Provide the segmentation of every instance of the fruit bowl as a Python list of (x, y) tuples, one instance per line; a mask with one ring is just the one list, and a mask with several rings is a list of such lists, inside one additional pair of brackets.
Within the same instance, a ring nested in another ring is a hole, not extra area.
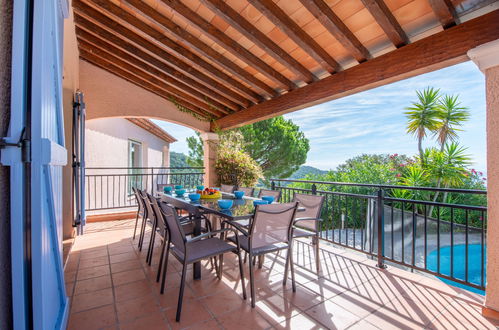
[(205, 192), (201, 193), (201, 198), (204, 199), (217, 199), (222, 197), (222, 194), (219, 192), (214, 193), (210, 194), (211, 193), (203, 193)]

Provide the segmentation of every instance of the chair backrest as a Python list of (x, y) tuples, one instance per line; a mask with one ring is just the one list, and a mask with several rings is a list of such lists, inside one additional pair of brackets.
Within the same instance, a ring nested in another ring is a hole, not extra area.
[(180, 251), (185, 254), (185, 247), (186, 239), (185, 234), (181, 225), (178, 219), (175, 207), (166, 203), (159, 202), (158, 204), (160, 208), (166, 223), (167, 228), (170, 242)]
[(221, 189), (221, 192), (229, 193), (233, 193), (235, 187), (236, 186), (232, 185), (221, 184), (220, 191)]
[(191, 215), (196, 217), (200, 215), (200, 211), (198, 206), (190, 204), (189, 202), (186, 202), (170, 196), (162, 196), (163, 200), (165, 200), (165, 201), (176, 209), (185, 211)]
[(258, 195), (259, 199), (260, 198), (263, 196), (272, 196), (274, 197), (274, 201), (277, 202), (280, 200), (281, 192), (281, 191), (272, 190), (266, 189), (261, 189)]
[(132, 191), (134, 194), (135, 198), (137, 202), (138, 208), (138, 212), (142, 211), (143, 209), (142, 198), (139, 196), (138, 189), (134, 187), (132, 187)]
[(281, 243), (289, 243), (292, 239), (292, 227), (297, 205), (296, 201), (291, 203), (259, 205), (256, 208), (253, 220), (251, 224), (249, 236), (250, 244), (250, 249), (254, 249), (272, 244)]
[(154, 197), (148, 194), (150, 201), (155, 217), (157, 221), (157, 226), (159, 230), (160, 235), (164, 237), (166, 237), (167, 230), (166, 221), (160, 208), (158, 200)]
[(147, 211), (147, 215), (150, 221), (154, 223), (154, 222), (158, 222), (157, 221), (154, 211), (153, 211), (151, 202), (153, 198), (149, 193), (145, 192), (143, 192), (143, 202)]
[(144, 217), (147, 218), (149, 217), (148, 210), (146, 207), (145, 199), (146, 197), (147, 199), (145, 190), (143, 191), (137, 188), (136, 189), (137, 195), (136, 195), (138, 199), (137, 200), (137, 201), (139, 204), (144, 213)]
[[(292, 201), (298, 202), (298, 206), (306, 209), (296, 214), (297, 218), (320, 218), (325, 196), (314, 195), (295, 193)], [(297, 223), (297, 226), (306, 228), (315, 231), (319, 228), (317, 226), (318, 222), (316, 221), (302, 221)]]
[(253, 197), (254, 192), (254, 188), (246, 187), (239, 187), (238, 189), (239, 191), (243, 191), (245, 195), (245, 196), (252, 197)]

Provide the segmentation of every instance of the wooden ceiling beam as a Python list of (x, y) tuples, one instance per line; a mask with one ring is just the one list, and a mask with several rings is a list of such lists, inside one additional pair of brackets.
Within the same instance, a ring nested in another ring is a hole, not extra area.
[(409, 40), (406, 34), (392, 13), (386, 5), (383, 0), (361, 0), (365, 6), (388, 37), (394, 45), (398, 48), (405, 45), (409, 43)]
[(288, 15), (271, 0), (249, 0), (247, 1), (256, 8), (298, 45), (300, 47), (304, 50), (326, 70), (331, 73), (339, 71), (341, 68), (334, 58), (330, 55), (322, 48), (306, 33), (294, 21), (290, 19)]
[[(94, 56), (82, 50), (79, 55), (81, 59), (86, 61), (102, 69), (127, 81), (135, 85), (151, 92), (171, 102), (173, 96), (166, 93), (161, 89), (146, 81), (140, 79), (134, 76), (122, 69), (118, 67), (101, 60)], [(180, 99), (175, 100), (181, 105), (201, 116), (207, 119), (211, 116), (200, 109), (191, 104)]]
[[(226, 100), (221, 96), (197, 81), (176, 70), (160, 60), (130, 43), (121, 39), (114, 34), (102, 28), (83, 17), (77, 12), (75, 12), (74, 19), (77, 29), (86, 31), (103, 41), (114, 46), (143, 61), (161, 71), (177, 81), (178, 81), (178, 85), (186, 85), (191, 87), (200, 93), (211, 97), (218, 100)], [(221, 110), (226, 112), (228, 110)]]
[[(183, 28), (179, 26), (142, 0), (124, 0), (130, 7), (140, 12), (149, 19), (162, 27), (177, 38), (183, 43), (191, 47), (200, 54), (219, 66), (229, 72), (237, 78), (267, 97), (274, 97), (278, 95), (276, 91), (253, 75), (219, 53)], [(247, 91), (245, 95), (255, 103), (261, 102), (262, 98), (257, 94), (251, 91)]]
[(208, 111), (216, 108), (221, 114), (223, 113), (228, 114), (224, 106), (216, 101), (207, 97), (189, 86), (174, 79), (165, 73), (129, 54), (93, 35), (77, 26), (76, 27), (76, 34), (79, 41), (79, 47), (83, 47), (101, 57), (105, 57), (116, 58), (128, 64), (136, 67), (151, 75), (160, 79), (166, 83), (172, 88), (171, 92), (179, 96), (186, 94), (201, 102), (198, 106)]
[(252, 66), (262, 74), (272, 80), (285, 90), (291, 90), (297, 87), (293, 82), (242, 46), (237, 42), (232, 39), (210, 23), (186, 6), (179, 0), (159, 0), (164, 4), (171, 8), (174, 12), (183, 17), (189, 22), (189, 24), (198, 28), (198, 30), (217, 43), (239, 59)]
[(205, 103), (201, 102), (170, 86), (154, 76), (149, 74), (106, 52), (98, 49), (94, 46), (80, 39), (79, 42), (79, 47), (80, 54), (87, 58), (90, 58), (101, 65), (109, 68), (114, 67), (119, 67), (122, 73), (126, 72), (143, 81), (146, 81), (150, 84), (162, 90), (167, 93), (169, 97), (173, 97), (177, 100), (182, 100), (201, 110), (218, 118), (224, 114), (221, 112), (211, 108)]
[(433, 11), (439, 20), (444, 29), (457, 25), (457, 15), (454, 6), (450, 0), (429, 0), (430, 5)]
[(231, 27), (235, 29), (283, 65), (299, 76), (301, 79), (307, 83), (317, 80), (315, 76), (304, 66), (291, 56), (287, 52), (281, 48), (262, 32), (255, 27), (241, 15), (233, 9), (223, 0), (202, 0), (202, 3), (212, 10), (215, 13), (229, 23)]
[(459, 63), (468, 60), (467, 53), (470, 49), (499, 38), (499, 9), (420, 40), (323, 79), (273, 99), (224, 117), (213, 123), (212, 129), (230, 129), (308, 107), (314, 105), (377, 87)]
[[(246, 99), (229, 88), (201, 72), (185, 62), (167, 52), (160, 47), (121, 24), (105, 15), (101, 11), (94, 8), (80, 0), (77, 0), (72, 2), (75, 11), (90, 20), (97, 23), (101, 26), (120, 34), (124, 40), (129, 40), (152, 53), (168, 63), (206, 86), (215, 92), (223, 95), (231, 101), (246, 107), (252, 104)], [(157, 42), (165, 44), (166, 37), (161, 32), (154, 30), (159, 33)], [(108, 1), (105, 1), (106, 4), (112, 4)], [(218, 69), (217, 72), (222, 73)], [(176, 49), (180, 52), (182, 50)]]
[(304, 7), (311, 12), (314, 17), (340, 42), (359, 63), (363, 62), (372, 57), (369, 52), (343, 22), (323, 0), (300, 0)]

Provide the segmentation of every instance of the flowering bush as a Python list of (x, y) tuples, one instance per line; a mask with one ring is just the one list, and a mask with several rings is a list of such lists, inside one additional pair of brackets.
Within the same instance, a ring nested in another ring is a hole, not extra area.
[(255, 160), (246, 152), (242, 149), (242, 136), (237, 131), (223, 134), (218, 150), (217, 159), (215, 166), (215, 170), (218, 176), (219, 184), (225, 184), (251, 187), (257, 184), (258, 179), (262, 177), (262, 170)]

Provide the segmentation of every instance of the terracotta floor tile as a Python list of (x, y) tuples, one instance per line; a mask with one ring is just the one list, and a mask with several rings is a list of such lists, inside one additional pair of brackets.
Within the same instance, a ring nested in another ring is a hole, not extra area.
[(85, 280), (77, 281), (75, 287), (75, 295), (97, 291), (102, 289), (109, 288), (112, 286), (111, 281), (111, 277), (108, 275), (92, 278)]
[[(176, 308), (178, 301), (179, 287), (172, 287), (165, 290), (166, 291), (162, 294), (159, 293), (159, 289), (157, 290), (158, 298), (159, 302), (162, 308), (167, 309), (172, 308)], [(200, 298), (195, 296), (189, 286), (185, 286), (184, 293), (184, 303), (186, 303), (190, 300), (195, 300)]]
[(375, 301), (372, 301), (360, 295), (353, 292), (347, 291), (328, 300), (338, 305), (361, 318), (365, 317), (384, 306), (380, 304)]
[(124, 324), (120, 324), (120, 330), (160, 330), (169, 329), (169, 326), (163, 315), (160, 313), (154, 313), (154, 314), (146, 316)]
[(221, 325), (215, 320), (214, 319), (208, 321), (197, 323), (187, 328), (190, 330), (206, 330), (219, 329), (223, 329)]
[(95, 257), (94, 258), (82, 259), (79, 264), (79, 270), (87, 268), (92, 268), (97, 266), (108, 265), (109, 263), (109, 257), (106, 255), (103, 256)]
[(78, 271), (77, 278), (78, 281), (102, 276), (110, 274), (110, 270), (109, 265), (104, 265), (102, 266), (98, 266), (90, 268), (83, 269)]
[(77, 313), (71, 314), (68, 326), (68, 330), (75, 330), (79, 329), (86, 330), (100, 329), (111, 326), (115, 325), (117, 322), (114, 307), (114, 305), (108, 305), (104, 306)]
[(112, 290), (111, 288), (101, 290), (83, 294), (77, 295), (73, 297), (71, 311), (73, 313), (82, 311), (101, 306), (111, 304), (114, 302)]
[(69, 272), (64, 272), (64, 276), (65, 280), (66, 283), (70, 283), (76, 281), (76, 279), (77, 271), (70, 271), (72, 272), (67, 271)]
[(110, 262), (113, 263), (128, 261), (132, 260), (136, 260), (138, 256), (137, 255), (135, 252), (129, 252), (125, 253), (113, 255), (110, 256)]
[(210, 320), (213, 318), (204, 306), (203, 304), (196, 300), (190, 300), (184, 302), (182, 307), (181, 318), (180, 322), (175, 322), (176, 312), (177, 308), (171, 308), (166, 310), (165, 312), (168, 321), (172, 327), (172, 328), (177, 329), (188, 327), (196, 324), (202, 322)]
[(138, 260), (130, 260), (125, 262), (113, 263), (111, 265), (111, 273), (117, 273), (134, 269), (138, 269), (142, 268), (142, 263)]
[(136, 281), (145, 279), (145, 275), (143, 270), (141, 269), (134, 269), (132, 270), (125, 271), (118, 273), (112, 274), (112, 277), (114, 286), (118, 286), (124, 284)]
[(108, 247), (108, 251), (109, 255), (123, 254), (124, 253), (134, 252), (134, 248), (132, 245), (126, 244), (128, 245), (124, 245), (112, 247)]
[(279, 324), (273, 326), (273, 328), (278, 329), (291, 329), (291, 330), (295, 329), (306, 330), (311, 329), (309, 330), (328, 329), (319, 323), (314, 319), (308, 315), (304, 314), (299, 314), (291, 318), (287, 319)]
[(326, 301), (307, 310), (305, 313), (312, 318), (315, 319), (328, 328), (333, 329), (344, 329), (352, 325), (356, 322), (360, 320), (361, 318), (352, 313), (338, 305), (333, 303), (330, 301)]
[(380, 328), (364, 320), (360, 320), (360, 321), (349, 327), (348, 330), (376, 330), (380, 329)]
[(161, 314), (160, 308), (157, 300), (156, 296), (151, 293), (150, 294), (137, 298), (131, 299), (121, 302), (116, 302), (116, 307), (119, 323), (125, 323), (149, 314)]
[(241, 307), (248, 304), (247, 300), (243, 299), (242, 294), (241, 296), (232, 290), (227, 289), (212, 295), (211, 295), (201, 299), (200, 300), (213, 315), (216, 316), (230, 311)]
[(253, 309), (252, 309), (245, 306), (240, 308), (224, 314), (220, 315), (216, 317), (217, 321), (226, 329), (253, 329), (257, 330), (270, 328), (270, 324), (266, 320), (266, 319)]
[(126, 300), (141, 297), (150, 294), (152, 289), (148, 280), (144, 280), (137, 281), (114, 287), (114, 291), (117, 303)]
[(426, 326), (430, 329), (477, 329), (497, 329), (496, 325), (481, 316), (481, 307), (470, 305), (463, 301), (456, 300)]
[(279, 294), (282, 296), (288, 301), (295, 306), (302, 310), (305, 310), (324, 301), (325, 299), (316, 293), (310, 290), (304, 286), (298, 286), (296, 292), (294, 292), (291, 290), (286, 290)]

